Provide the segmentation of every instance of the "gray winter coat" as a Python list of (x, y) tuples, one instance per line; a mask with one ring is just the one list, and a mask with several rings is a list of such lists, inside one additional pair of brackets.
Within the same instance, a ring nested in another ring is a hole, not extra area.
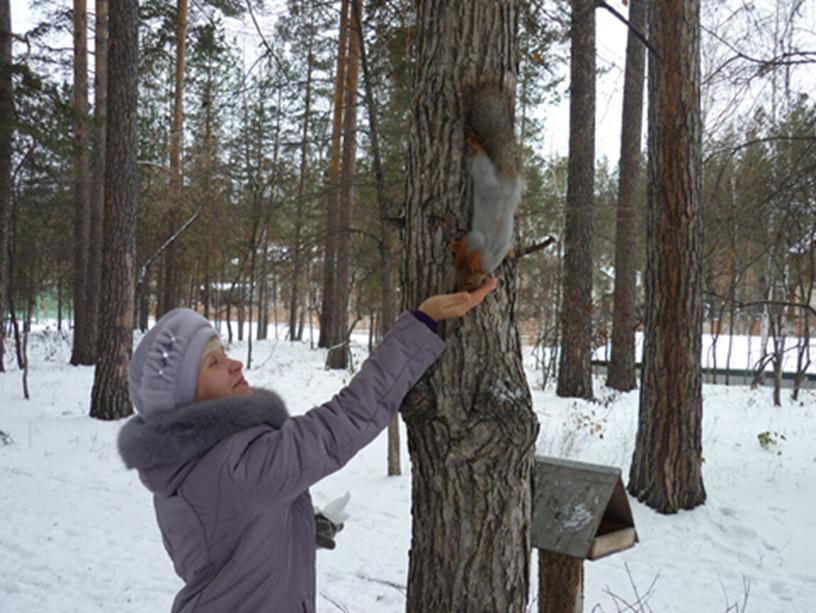
[(128, 468), (137, 468), (142, 481), (153, 493), (157, 518), (165, 546), (180, 577), (186, 582), (173, 603), (173, 613), (309, 613), (315, 611), (315, 542), (314, 513), (308, 488), (323, 477), (337, 470), (381, 432), (395, 414), (405, 395), (444, 349), (444, 342), (414, 316), (405, 312), (349, 384), (330, 400), (301, 416), (289, 417), (282, 401), (272, 392), (256, 389), (252, 395), (195, 403), (147, 420), (134, 416), (121, 429), (118, 448)]

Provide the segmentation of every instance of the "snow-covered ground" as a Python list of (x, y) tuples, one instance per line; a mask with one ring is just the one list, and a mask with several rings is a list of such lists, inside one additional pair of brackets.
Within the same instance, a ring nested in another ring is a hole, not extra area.
[[(8, 373), (0, 374), (0, 428), (11, 440), (0, 448), (0, 613), (153, 612), (168, 610), (180, 583), (164, 551), (154, 519), (151, 498), (133, 471), (125, 470), (114, 445), (120, 423), (103, 423), (87, 417), (93, 369), (69, 367), (70, 345), (53, 331), (33, 333), (30, 343), (30, 402), (22, 398), (21, 376), (6, 353)], [(633, 549), (586, 565), (585, 610), (593, 613), (637, 610), (637, 599), (648, 604), (642, 611), (696, 613), (705, 612), (807, 613), (816, 610), (816, 446), (816, 393), (804, 391), (799, 402), (791, 402), (787, 393), (782, 408), (772, 407), (770, 390), (706, 385), (704, 392), (704, 478), (709, 500), (703, 507), (667, 517), (631, 501), (640, 543)], [(384, 613), (403, 611), (410, 539), (410, 468), (403, 435), (403, 477), (385, 478), (386, 447), (384, 434), (340, 471), (312, 488), (317, 506), (351, 491), (351, 518), (338, 538), (337, 550), (318, 552), (318, 610)], [(626, 476), (633, 449), (637, 418), (637, 392), (620, 395), (596, 383), (597, 403), (560, 399), (550, 390), (533, 390), (534, 407), (542, 425), (538, 453), (619, 466)], [(310, 351), (308, 344), (271, 340), (254, 343), (254, 368), (246, 374), (253, 385), (274, 387), (295, 414), (329, 398), (350, 375), (323, 370), (324, 351)], [(533, 571), (530, 611), (536, 611), (537, 575)], [(528, 354), (528, 377), (534, 389), (539, 377)], [(360, 335), (356, 363), (365, 357), (365, 335)], [(230, 353), (245, 357), (246, 343), (236, 343)], [(757, 435), (767, 432), (766, 447), (761, 446)]]

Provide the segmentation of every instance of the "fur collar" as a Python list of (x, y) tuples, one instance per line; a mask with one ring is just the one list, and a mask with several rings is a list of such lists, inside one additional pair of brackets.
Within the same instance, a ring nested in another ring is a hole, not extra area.
[(119, 452), (127, 468), (147, 469), (165, 465), (174, 465), (185, 462), (202, 454), (226, 437), (261, 424), (266, 424), (279, 429), (289, 415), (283, 402), (277, 394), (268, 390), (253, 388), (253, 394), (248, 396), (235, 396), (190, 404), (145, 420), (138, 415), (127, 421), (120, 431), (118, 439)]

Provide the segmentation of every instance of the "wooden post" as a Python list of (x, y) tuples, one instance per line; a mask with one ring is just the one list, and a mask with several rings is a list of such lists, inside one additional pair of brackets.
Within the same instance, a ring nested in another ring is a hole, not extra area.
[(539, 563), (539, 613), (583, 613), (583, 560), (562, 554), (553, 553), (538, 549)]
[(619, 468), (538, 456), (535, 460), (531, 530), (532, 545), (539, 553), (539, 613), (583, 613), (583, 560), (595, 560), (634, 546), (638, 539)]

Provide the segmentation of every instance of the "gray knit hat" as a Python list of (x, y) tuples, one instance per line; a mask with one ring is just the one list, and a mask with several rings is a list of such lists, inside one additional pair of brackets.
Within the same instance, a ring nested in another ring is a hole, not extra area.
[(200, 362), (205, 347), (210, 338), (218, 335), (209, 321), (191, 309), (177, 308), (163, 315), (143, 338), (134, 352), (129, 368), (130, 396), (136, 411), (145, 419), (190, 403), (194, 401)]

